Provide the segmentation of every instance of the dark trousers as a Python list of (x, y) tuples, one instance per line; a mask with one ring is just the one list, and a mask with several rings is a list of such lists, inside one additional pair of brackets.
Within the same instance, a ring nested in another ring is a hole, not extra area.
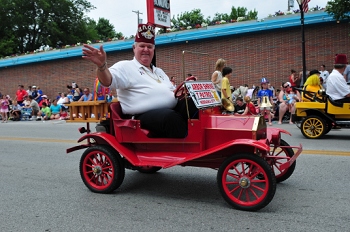
[[(150, 131), (150, 137), (165, 138), (185, 138), (188, 132), (187, 119), (188, 119), (187, 112), (186, 104), (185, 100), (180, 100), (174, 109), (159, 109), (151, 110), (142, 114), (137, 116), (135, 119), (140, 120), (141, 127)], [(188, 99), (188, 106), (189, 110), (190, 118), (198, 118), (198, 110), (193, 103), (192, 99)]]
[(344, 97), (346, 98), (336, 100), (336, 102), (343, 103), (350, 103), (350, 97)]

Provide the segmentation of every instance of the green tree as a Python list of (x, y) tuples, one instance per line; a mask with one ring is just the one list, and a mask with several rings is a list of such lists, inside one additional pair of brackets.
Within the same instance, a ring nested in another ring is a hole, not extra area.
[(337, 20), (350, 19), (350, 1), (348, 0), (330, 0), (332, 1), (328, 1), (327, 6), (325, 10), (327, 13), (333, 16), (333, 18)]
[(10, 1), (6, 1), (0, 0), (0, 6), (1, 4), (0, 11), (0, 22), (1, 20), (0, 27), (0, 58), (1, 56), (1, 52), (2, 50), (2, 54), (11, 54), (13, 50), (13, 46), (14, 48), (16, 46), (14, 42), (15, 38), (15, 35), (13, 31), (13, 27), (11, 25), (10, 17), (7, 17), (7, 15), (12, 16), (13, 14), (14, 13), (10, 11), (12, 5)]
[(49, 0), (0, 0), (1, 9), (0, 21), (1, 19), (0, 34), (0, 56), (4, 56), (9, 54), (22, 53), (28, 51), (32, 51), (38, 48), (42, 45), (48, 45), (54, 47), (61, 45), (72, 44), (79, 42), (85, 42), (92, 35), (96, 34), (89, 27), (90, 19), (85, 17), (85, 13), (95, 8), (91, 3), (85, 0), (57, 0), (53, 1)]
[[(211, 24), (215, 24), (215, 22), (223, 20), (228, 22), (232, 20), (237, 20), (238, 17), (244, 17), (246, 20), (257, 19), (258, 12), (256, 10), (247, 12), (247, 8), (243, 7), (239, 7), (235, 8), (236, 7), (232, 6), (230, 14), (224, 13), (215, 13), (215, 14), (212, 20), (210, 16), (206, 18), (205, 19), (203, 14), (202, 14), (200, 9), (195, 9), (189, 12), (185, 12), (177, 15), (176, 18), (174, 15), (171, 21), (173, 26), (176, 28), (192, 26), (192, 27), (204, 23)], [(160, 33), (164, 33), (164, 30), (160, 30)]]
[(189, 12), (185, 12), (177, 15), (177, 17), (173, 16), (173, 17), (171, 20), (171, 21), (175, 28), (176, 27), (183, 27), (194, 26), (203, 22), (206, 22), (205, 18), (204, 20), (204, 15), (202, 14), (200, 9), (195, 9)]
[(247, 11), (247, 8), (243, 7), (239, 7), (235, 8), (236, 7), (232, 6), (230, 15), (230, 19), (237, 20), (238, 17), (243, 17), (247, 20), (253, 20), (257, 19), (258, 12), (254, 9), (253, 11)]
[(235, 8), (236, 7), (232, 6), (230, 14), (222, 13), (216, 13), (212, 21), (213, 22), (224, 20), (225, 21), (237, 20), (238, 17), (242, 17), (246, 19), (245, 20), (257, 19), (258, 12), (256, 10), (247, 12), (247, 8), (243, 7), (239, 7)]
[(215, 14), (212, 21), (214, 22), (223, 20), (226, 21), (230, 21), (231, 17), (231, 16), (226, 13), (215, 13)]
[(117, 34), (114, 29), (114, 27), (107, 19), (103, 18), (99, 18), (98, 25), (97, 23), (96, 29), (99, 36), (99, 39), (104, 40), (111, 39), (117, 36)]

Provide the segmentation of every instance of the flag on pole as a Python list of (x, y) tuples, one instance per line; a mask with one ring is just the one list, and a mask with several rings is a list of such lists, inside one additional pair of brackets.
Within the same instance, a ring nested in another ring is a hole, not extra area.
[(312, 0), (304, 0), (302, 4), (303, 13), (304, 11), (305, 13), (308, 12), (309, 8), (308, 7), (308, 3)]

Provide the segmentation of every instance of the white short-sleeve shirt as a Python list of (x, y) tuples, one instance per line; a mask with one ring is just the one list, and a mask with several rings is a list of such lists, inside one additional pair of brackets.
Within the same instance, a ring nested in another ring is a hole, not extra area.
[(327, 88), (326, 92), (333, 100), (337, 100), (342, 99), (348, 94), (350, 94), (350, 89), (345, 80), (342, 74), (338, 71), (334, 69), (327, 79)]
[(149, 111), (149, 110), (165, 108), (171, 109), (175, 107), (177, 103), (177, 100), (174, 96), (173, 87), (168, 77), (161, 68), (153, 67), (152, 72), (146, 67), (141, 64), (134, 58), (133, 60), (122, 61), (118, 62), (108, 69), (112, 75), (112, 82), (109, 87), (117, 90), (118, 97), (124, 114), (140, 114)]

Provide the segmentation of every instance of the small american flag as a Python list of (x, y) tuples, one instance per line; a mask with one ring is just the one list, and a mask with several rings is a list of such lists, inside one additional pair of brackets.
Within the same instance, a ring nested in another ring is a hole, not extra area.
[(309, 8), (308, 7), (308, 3), (312, 0), (304, 0), (302, 4), (303, 13), (304, 11), (305, 13), (308, 12)]

